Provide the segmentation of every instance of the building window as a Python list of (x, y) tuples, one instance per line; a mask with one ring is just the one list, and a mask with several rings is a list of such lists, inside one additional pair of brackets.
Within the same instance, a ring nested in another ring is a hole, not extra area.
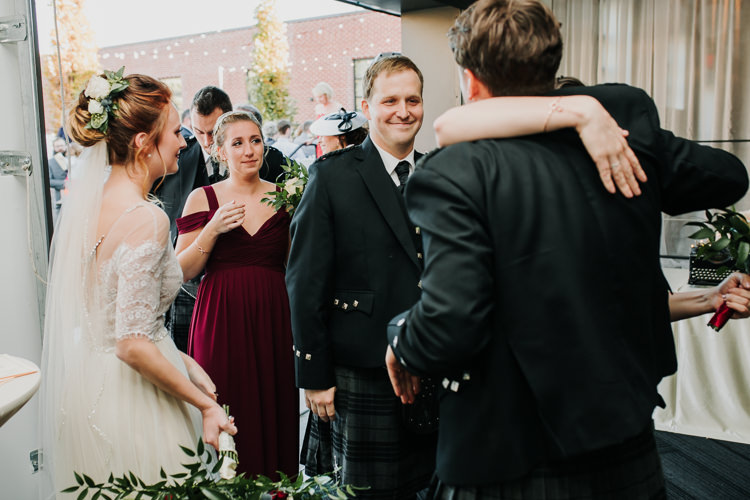
[(362, 82), (367, 69), (373, 60), (373, 58), (363, 58), (361, 59), (354, 59), (353, 62), (354, 93), (354, 104), (353, 109), (357, 111), (361, 111), (361, 102), (363, 98), (363, 91)]
[(161, 78), (161, 81), (169, 87), (172, 92), (172, 100), (175, 105), (181, 114), (184, 109), (183, 107), (182, 84), (181, 77), (167, 77), (165, 78)]

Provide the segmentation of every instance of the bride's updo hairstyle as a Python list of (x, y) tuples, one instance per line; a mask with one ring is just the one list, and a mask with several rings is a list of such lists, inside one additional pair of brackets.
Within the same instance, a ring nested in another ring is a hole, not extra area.
[[(112, 99), (118, 106), (114, 117), (111, 113), (107, 121), (108, 125), (105, 133), (95, 128), (86, 128), (93, 118), (89, 110), (90, 98), (85, 95), (85, 90), (80, 92), (76, 107), (71, 110), (68, 129), (73, 139), (84, 147), (90, 147), (103, 140), (107, 142), (110, 165), (132, 165), (136, 168), (147, 168), (144, 158), (146, 154), (144, 150), (149, 146), (158, 147), (159, 137), (165, 126), (168, 118), (168, 109), (172, 93), (164, 83), (146, 75), (132, 74), (123, 78), (129, 85)], [(144, 132), (148, 135), (141, 148), (136, 148), (134, 139), (137, 133)]]

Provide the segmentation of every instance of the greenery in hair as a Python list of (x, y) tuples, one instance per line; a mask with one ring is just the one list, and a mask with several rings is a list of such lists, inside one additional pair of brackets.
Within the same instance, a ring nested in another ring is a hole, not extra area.
[(104, 70), (105, 77), (98, 76), (94, 76), (90, 79), (86, 88), (83, 94), (89, 99), (88, 106), (88, 110), (91, 115), (91, 118), (85, 128), (99, 131), (103, 134), (107, 133), (110, 119), (118, 118), (116, 112), (119, 108), (116, 98), (130, 85), (123, 77), (124, 66), (115, 72)]

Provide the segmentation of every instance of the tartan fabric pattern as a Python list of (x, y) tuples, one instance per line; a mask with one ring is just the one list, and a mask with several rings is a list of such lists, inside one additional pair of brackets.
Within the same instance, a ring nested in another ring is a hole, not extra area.
[(647, 431), (623, 443), (564, 461), (552, 462), (538, 467), (523, 477), (497, 484), (477, 487), (446, 485), (434, 477), (429, 497), (442, 500), (587, 500), (601, 499), (614, 500), (667, 499), (662, 469), (653, 434), (653, 425)]
[(348, 484), (370, 488), (356, 493), (361, 498), (400, 499), (415, 498), (416, 494), (427, 487), (434, 472), (435, 450), (437, 434), (419, 435), (411, 433), (403, 427), (400, 401), (395, 397), (385, 368), (355, 368), (336, 366), (335, 371), (337, 387), (335, 398), (336, 417), (330, 424), (323, 422), (315, 415), (310, 415), (303, 445), (301, 461), (305, 466), (305, 472), (310, 475), (329, 472), (340, 467), (337, 478)]
[(168, 329), (175, 344), (180, 351), (187, 353), (190, 327), (197, 291), (200, 281), (200, 276), (183, 284), (170, 309)]

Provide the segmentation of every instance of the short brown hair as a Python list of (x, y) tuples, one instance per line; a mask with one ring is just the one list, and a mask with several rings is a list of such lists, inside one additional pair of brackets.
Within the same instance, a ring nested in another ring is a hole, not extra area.
[(480, 0), (459, 15), (448, 34), (450, 45), (457, 63), (461, 67), (470, 70), (495, 96), (512, 95), (538, 95), (554, 90), (555, 78), (562, 55), (562, 40), (558, 22), (551, 11), (538, 0)]
[(415, 71), (420, 81), (420, 96), (421, 96), (424, 84), (423, 76), (421, 72), (414, 62), (408, 57), (401, 55), (392, 55), (375, 60), (367, 69), (362, 82), (363, 88), (363, 97), (366, 101), (370, 99), (375, 79), (382, 73), (389, 74), (409, 70)]

